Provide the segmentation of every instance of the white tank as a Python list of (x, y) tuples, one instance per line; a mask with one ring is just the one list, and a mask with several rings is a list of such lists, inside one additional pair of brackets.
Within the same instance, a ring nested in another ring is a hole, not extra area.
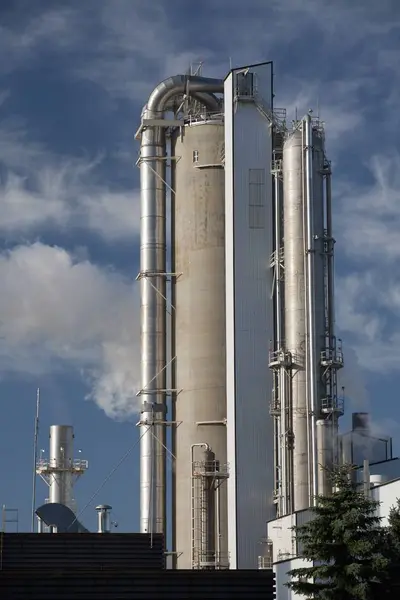
[[(172, 182), (176, 192), (172, 202), (172, 224), (173, 272), (177, 274), (173, 288), (174, 324), (173, 330), (174, 382), (172, 387), (178, 390), (175, 403), (175, 454), (174, 531), (178, 568), (206, 568), (224, 560), (227, 555), (227, 512), (226, 487), (223, 474), (226, 470), (226, 424), (225, 313), (225, 226), (224, 171), (222, 163), (224, 144), (224, 127), (222, 121), (202, 122), (185, 126), (182, 134), (177, 134), (174, 143), (175, 166)], [(220, 487), (217, 479), (211, 477), (211, 471), (221, 471)], [(205, 460), (204, 456), (215, 456), (215, 460)], [(206, 536), (203, 524), (208, 523)], [(211, 484), (214, 491), (207, 490)]]

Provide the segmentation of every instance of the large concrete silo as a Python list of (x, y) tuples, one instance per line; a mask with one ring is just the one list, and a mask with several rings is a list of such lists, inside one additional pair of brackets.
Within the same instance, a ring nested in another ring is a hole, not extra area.
[(227, 475), (225, 341), (225, 222), (223, 157), (224, 153), (224, 126), (222, 118), (209, 119), (200, 116), (177, 131), (173, 143), (174, 167), (172, 177), (175, 192), (172, 199), (172, 270), (174, 274), (173, 298), (173, 330), (174, 382), (172, 387), (176, 389), (174, 421), (175, 482), (173, 513), (175, 517), (174, 527), (177, 568), (222, 568), (227, 565), (227, 507), (225, 482)]

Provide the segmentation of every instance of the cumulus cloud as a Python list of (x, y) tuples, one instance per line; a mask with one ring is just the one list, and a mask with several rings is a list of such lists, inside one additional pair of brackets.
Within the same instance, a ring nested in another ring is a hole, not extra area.
[(49, 226), (73, 229), (86, 228), (95, 231), (105, 239), (111, 241), (134, 237), (138, 232), (140, 225), (140, 208), (137, 190), (116, 190), (98, 182), (98, 170), (102, 167), (104, 156), (99, 156), (91, 160), (87, 156), (80, 159), (54, 155), (40, 143), (32, 142), (19, 122), (7, 121), (0, 125), (0, 161), (4, 166), (5, 173), (0, 180), (0, 231), (7, 234), (34, 233), (44, 226)]
[(0, 297), (0, 364), (3, 375), (10, 371), (36, 374), (54, 372), (68, 365), (80, 370), (91, 387), (90, 397), (111, 417), (128, 417), (137, 411), (138, 369), (138, 348), (139, 338), (137, 285), (115, 272), (102, 269), (85, 260), (79, 260), (61, 248), (36, 243), (28, 246), (19, 246), (0, 255), (0, 279), (2, 283), (2, 293)]
[(386, 156), (375, 156), (368, 162), (365, 177), (366, 183), (357, 185), (345, 182), (340, 191), (339, 208), (337, 219), (337, 236), (341, 249), (347, 260), (347, 273), (338, 278), (336, 289), (337, 293), (338, 319), (341, 329), (356, 351), (361, 366), (367, 370), (387, 373), (398, 370), (400, 359), (400, 277), (397, 266), (400, 253), (398, 234), (400, 223), (400, 181), (399, 177), (400, 157), (394, 152)]
[[(76, 3), (66, 0), (62, 9), (49, 2), (34, 10), (22, 10), (23, 19), (3, 19), (0, 31), (1, 71), (5, 73), (32, 66), (46, 51), (67, 59), (62, 65), (64, 77), (92, 82), (114, 99), (118, 111), (128, 99), (130, 120), (132, 111), (139, 115), (138, 103), (143, 104), (155, 82), (176, 72), (186, 70), (191, 62), (205, 61), (204, 75), (221, 77), (228, 71), (230, 62), (235, 66), (272, 58), (275, 62), (276, 106), (287, 106), (289, 118), (315, 108), (326, 123), (328, 147), (338, 165), (333, 184), (336, 196), (336, 220), (337, 254), (347, 259), (337, 285), (338, 320), (348, 353), (354, 352), (354, 360), (349, 360), (348, 372), (359, 369), (396, 370), (400, 355), (400, 282), (397, 278), (399, 212), (399, 157), (388, 149), (397, 145), (399, 71), (397, 49), (400, 14), (394, 13), (392, 0), (373, 1), (285, 0), (250, 0), (246, 3), (207, 0), (196, 8), (178, 0), (167, 6), (160, 0), (148, 4), (135, 0), (120, 0), (112, 5), (104, 0), (88, 0), (77, 8)], [(44, 225), (73, 228), (86, 227), (113, 241), (134, 236), (139, 229), (139, 209), (136, 193), (98, 184), (95, 171), (102, 166), (101, 158), (79, 160), (54, 156), (39, 142), (31, 143), (26, 134), (27, 124), (14, 119), (2, 123), (0, 134), (0, 159), (7, 164), (7, 175), (0, 183), (0, 231), (7, 235), (15, 231), (31, 234)], [(63, 349), (73, 348), (74, 358), (82, 351), (82, 360), (96, 376), (93, 392), (96, 398), (119, 398), (126, 383), (126, 370), (118, 371), (109, 365), (130, 363), (124, 342), (104, 334), (101, 343), (66, 345)], [(126, 283), (64, 253), (71, 262), (71, 272), (79, 265), (108, 280), (113, 277), (125, 291)], [(2, 105), (7, 107), (13, 91), (0, 94)], [(378, 144), (388, 155), (375, 156)], [(54, 357), (63, 358), (59, 343)], [(106, 283), (99, 293), (109, 294)]]

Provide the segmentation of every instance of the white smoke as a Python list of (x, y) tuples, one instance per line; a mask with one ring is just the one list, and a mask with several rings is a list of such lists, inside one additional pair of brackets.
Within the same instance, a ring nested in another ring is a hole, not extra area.
[(78, 259), (64, 249), (37, 243), (31, 245), (19, 246), (0, 255), (0, 279), (2, 286), (0, 297), (0, 363), (3, 374), (11, 371), (39, 375), (69, 366), (79, 369), (92, 388), (89, 395), (108, 416), (115, 418), (126, 418), (135, 413), (138, 407), (136, 392), (138, 388), (138, 347), (139, 333), (137, 288), (135, 283), (110, 270), (103, 269), (82, 258)]

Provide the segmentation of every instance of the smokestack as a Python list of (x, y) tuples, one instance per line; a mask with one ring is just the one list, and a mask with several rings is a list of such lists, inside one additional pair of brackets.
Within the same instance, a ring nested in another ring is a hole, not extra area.
[(370, 417), (369, 413), (365, 412), (356, 412), (352, 414), (352, 430), (368, 435), (370, 432)]
[(96, 510), (98, 514), (98, 533), (110, 533), (111, 527), (110, 516), (110, 512), (112, 508), (111, 506), (103, 504), (96, 507)]

